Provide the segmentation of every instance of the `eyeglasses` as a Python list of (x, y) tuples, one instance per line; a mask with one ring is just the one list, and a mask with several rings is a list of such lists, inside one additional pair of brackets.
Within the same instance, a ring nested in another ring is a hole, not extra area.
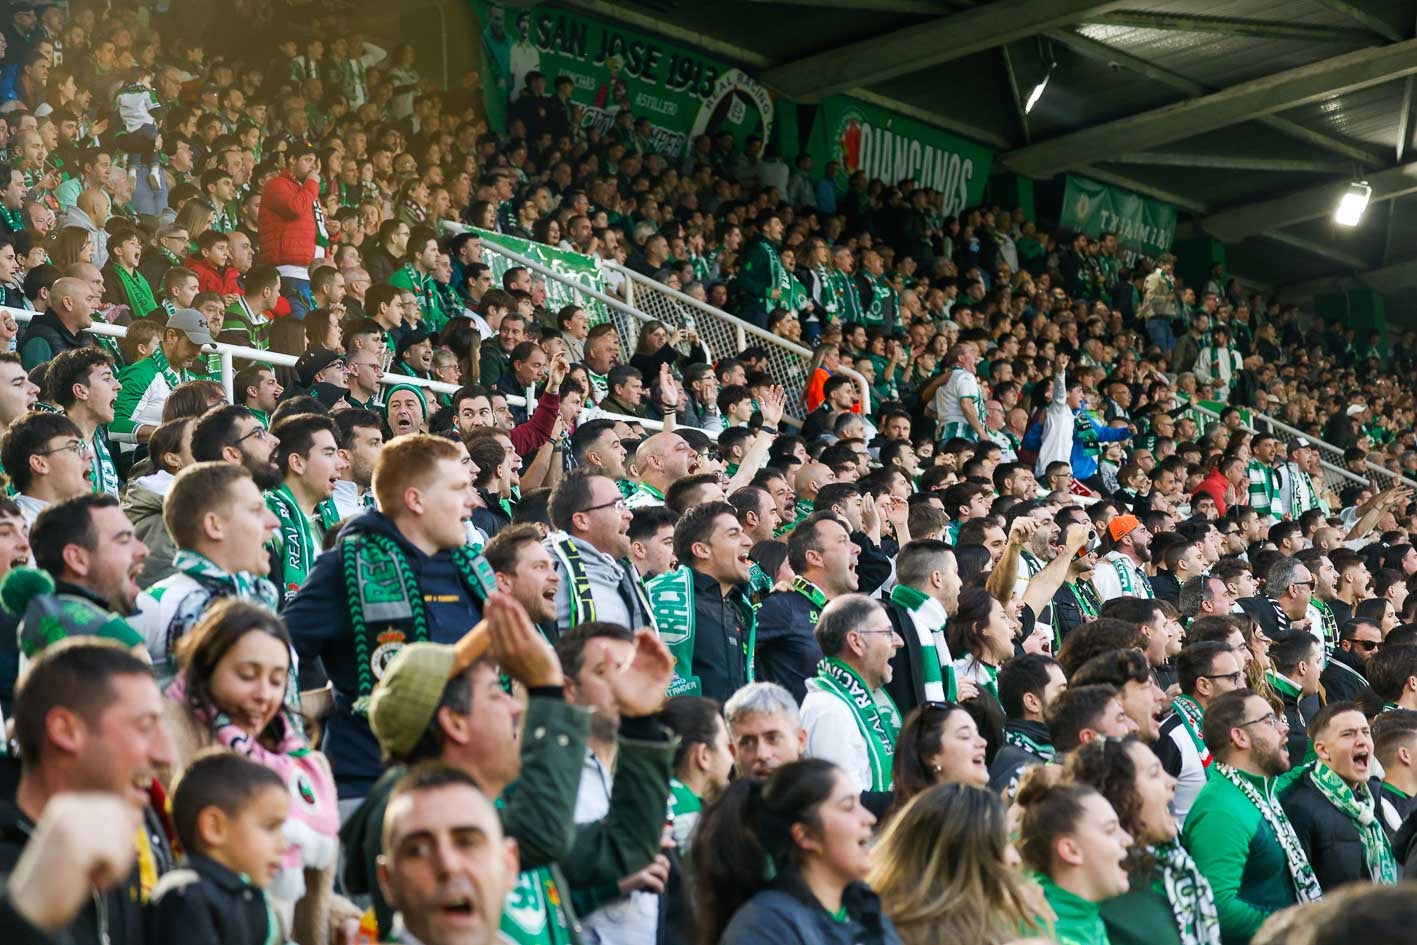
[(1354, 647), (1359, 647), (1364, 652), (1371, 652), (1381, 645), (1381, 641), (1368, 641), (1355, 639), (1350, 641)]
[(1211, 680), (1229, 680), (1233, 683), (1238, 684), (1242, 678), (1242, 672), (1237, 670), (1233, 672), (1225, 674), (1203, 674), (1200, 678)]
[(69, 451), (73, 451), (77, 456), (82, 456), (88, 451), (89, 447), (88, 443), (82, 440), (75, 440), (60, 446), (55, 447), (48, 450), (40, 451), (36, 451), (36, 455), (46, 456)]
[(1237, 727), (1246, 727), (1257, 724), (1264, 723), (1268, 724), (1279, 731), (1288, 728), (1288, 722), (1272, 712), (1261, 717), (1253, 720), (1240, 723)]
[(267, 440), (271, 435), (266, 428), (258, 424), (253, 430), (235, 440), (235, 446), (250, 438), (254, 437), (260, 440)]
[(613, 507), (618, 511), (624, 512), (628, 509), (627, 501), (622, 497), (609, 502), (593, 505), (580, 510), (582, 512), (589, 512), (603, 509)]

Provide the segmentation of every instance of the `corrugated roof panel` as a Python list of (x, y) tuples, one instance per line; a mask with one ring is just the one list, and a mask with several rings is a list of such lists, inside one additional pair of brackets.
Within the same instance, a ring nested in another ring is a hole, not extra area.
[(1286, 117), (1318, 130), (1330, 131), (1354, 139), (1382, 146), (1394, 146), (1403, 94), (1404, 79), (1333, 97), (1282, 113)]
[(1087, 24), (1076, 29), (1081, 34), (1211, 87), (1219, 88), (1305, 65), (1348, 51), (1351, 47), (1330, 44), (1264, 39), (1247, 36), (1134, 28), (1096, 24)]

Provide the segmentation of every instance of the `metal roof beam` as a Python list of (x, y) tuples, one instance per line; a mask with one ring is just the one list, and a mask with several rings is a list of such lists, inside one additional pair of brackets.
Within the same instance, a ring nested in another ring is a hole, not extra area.
[(1399, 30), (1385, 20), (1377, 16), (1357, 3), (1350, 0), (1314, 0), (1319, 4), (1358, 23), (1368, 30), (1391, 42), (1396, 42), (1406, 38)]
[(1082, 166), (1075, 169), (1077, 173), (1104, 183), (1115, 185), (1166, 202), (1195, 214), (1204, 214), (1208, 208), (1203, 204), (1190, 197), (1175, 193), (1097, 166)]
[(1079, 164), (1106, 159), (1112, 154), (1151, 149), (1220, 128), (1289, 109), (1335, 95), (1366, 88), (1417, 72), (1417, 40), (1409, 40), (1387, 46), (1362, 49), (1239, 84), (1221, 91), (1074, 132), (1004, 154), (1004, 163), (1017, 173), (1042, 177)]
[(1109, 159), (1110, 163), (1231, 170), (1295, 173), (1342, 173), (1350, 167), (1343, 162), (1335, 160), (1244, 156), (1221, 154), (1200, 154), (1160, 151), (1123, 154)]
[(1355, 271), (1364, 270), (1368, 264), (1364, 259), (1322, 243), (1318, 243), (1281, 231), (1264, 233), (1265, 237), (1315, 255), (1335, 261)]
[(1333, 43), (1360, 46), (1369, 45), (1382, 37), (1367, 29), (1336, 27), (1319, 24), (1248, 19), (1128, 9), (1087, 17), (1088, 23), (1165, 31), (1208, 33), (1315, 43)]
[[(1213, 88), (1129, 54), (1119, 49), (1069, 30), (1055, 30), (1048, 33), (1048, 37), (1087, 58), (1107, 64), (1113, 64), (1194, 97), (1214, 92)], [(1260, 123), (1291, 138), (1351, 159), (1368, 162), (1383, 160), (1378, 151), (1356, 143), (1333, 137), (1277, 115), (1258, 118)]]
[[(1205, 217), (1199, 222), (1206, 231), (1223, 240), (1239, 240), (1285, 226), (1325, 217), (1333, 212), (1348, 182), (1339, 180), (1220, 210)], [(1417, 192), (1417, 162), (1410, 162), (1367, 175), (1366, 180), (1373, 189), (1370, 204), (1396, 199)]]
[(824, 96), (888, 80), (1009, 43), (1122, 5), (1126, 0), (999, 0), (993, 3), (831, 49), (771, 68), (762, 73), (760, 79), (786, 96), (799, 101), (818, 101)]

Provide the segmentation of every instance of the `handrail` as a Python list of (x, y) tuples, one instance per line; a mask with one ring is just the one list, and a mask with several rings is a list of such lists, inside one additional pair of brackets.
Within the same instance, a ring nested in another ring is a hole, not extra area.
[[(1369, 481), (1349, 469), (1334, 464), (1320, 456), (1321, 466), (1327, 471), (1360, 485), (1370, 485)], [(1246, 408), (1253, 417), (1261, 418), (1262, 423), (1276, 423), (1294, 436), (1302, 436), (1312, 445), (1324, 446), (1337, 451), (1337, 448), (1296, 430), (1250, 408)], [(1219, 413), (1193, 401), (1186, 408), (1216, 421), (1220, 420)], [(1252, 425), (1245, 424), (1245, 429), (1252, 433), (1257, 432)]]
[[(222, 381), (228, 399), (235, 403), (233, 395), (234, 360), (238, 358), (294, 368), (299, 357), (280, 352), (264, 350), (221, 342), (215, 344), (216, 352), (221, 355)], [(397, 374), (385, 374), (380, 381), (381, 386), (408, 385), (427, 389), (437, 393), (453, 394), (460, 389), (460, 385)], [(597, 409), (595, 417), (622, 421), (658, 431), (663, 429), (663, 422), (655, 419), (633, 417)], [(127, 335), (127, 327), (96, 320), (85, 331), (91, 334), (121, 338)], [(27, 323), (40, 313), (29, 310), (0, 306), (0, 311), (10, 313), (19, 323)], [(518, 395), (505, 395), (509, 403), (519, 406), (528, 406), (526, 398)], [(695, 427), (712, 439), (717, 440), (717, 434)]]
[[(782, 349), (784, 359), (791, 354), (809, 364), (814, 351), (784, 338), (629, 268), (614, 262), (601, 261), (602, 267), (620, 274), (627, 280), (627, 301), (644, 311), (652, 312), (655, 318), (681, 328), (685, 327), (683, 317), (685, 313), (677, 306), (687, 306), (733, 329), (734, 338), (719, 346), (725, 349), (716, 355), (725, 358), (737, 352), (747, 349), (749, 335), (766, 343), (769, 353), (769, 373), (775, 374), (774, 379), (790, 390), (795, 384), (786, 365), (778, 365), (771, 354), (773, 348)], [(858, 388), (864, 413), (869, 416), (871, 409), (870, 389), (864, 377), (852, 368), (841, 366), (838, 371), (853, 380)], [(677, 305), (662, 300), (651, 306), (644, 303), (644, 292), (651, 297), (663, 296)], [(801, 394), (810, 382), (805, 364), (801, 368)], [(795, 411), (801, 398), (790, 398), (789, 403)]]
[[(1344, 456), (1344, 449), (1291, 426), (1269, 415), (1251, 409), (1252, 415), (1259, 418), (1273, 429), (1282, 432), (1291, 438), (1303, 437), (1313, 446), (1326, 450), (1340, 457)], [(1406, 485), (1417, 487), (1417, 481), (1369, 461), (1365, 461), (1365, 466), (1369, 471), (1390, 481), (1399, 481)]]

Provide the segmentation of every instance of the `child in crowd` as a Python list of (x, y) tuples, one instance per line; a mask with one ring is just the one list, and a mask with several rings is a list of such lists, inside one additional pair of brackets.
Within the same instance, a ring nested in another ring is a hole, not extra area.
[(182, 775), (172, 797), (172, 818), (178, 839), (187, 853), (183, 866), (165, 875), (153, 890), (147, 909), (149, 945), (272, 945), (285, 940), (276, 917), (266, 898), (265, 889), (280, 871), (287, 844), (283, 831), (290, 802), (284, 782), (274, 771), (220, 747), (198, 756)]

